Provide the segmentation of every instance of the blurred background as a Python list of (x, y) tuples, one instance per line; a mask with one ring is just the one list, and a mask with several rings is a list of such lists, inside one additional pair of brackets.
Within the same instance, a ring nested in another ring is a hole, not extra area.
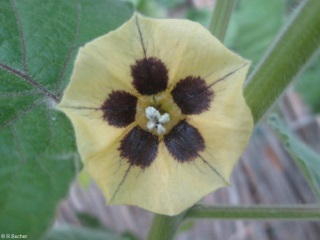
[[(315, 56), (302, 73), (296, 79), (256, 127), (249, 146), (236, 166), (232, 176), (232, 186), (218, 190), (204, 198), (202, 203), (207, 205), (228, 204), (234, 205), (281, 204), (298, 204), (315, 203), (319, 202), (320, 166), (319, 158), (320, 150), (320, 116), (320, 61), (319, 56)], [(81, 173), (70, 189), (69, 196), (60, 203), (53, 228), (60, 229), (72, 225), (76, 227), (86, 226), (98, 230), (105, 230), (122, 234), (129, 239), (145, 239), (152, 220), (152, 214), (136, 207), (122, 206), (106, 206), (104, 198), (95, 184), (85, 173)], [(227, 46), (244, 57), (253, 61), (251, 71), (256, 67), (259, 61), (283, 26), (285, 25), (299, 0), (238, 0), (235, 5), (225, 42)], [(181, 227), (176, 236), (178, 240), (211, 239), (238, 240), (242, 239), (277, 240), (289, 239), (294, 240), (320, 240), (320, 222), (253, 221), (193, 220), (189, 218)], [(210, 21), (212, 10), (215, 4), (215, 0), (132, 0), (137, 9), (147, 16), (161, 18), (186, 18), (198, 22), (207, 27)], [(303, 157), (312, 154), (314, 159), (307, 162)], [(310, 179), (310, 174), (316, 180), (313, 183)], [(284, 149), (283, 141), (289, 140), (286, 144)], [(59, 239), (64, 239), (62, 231)], [(295, 147), (302, 145), (302, 149)], [(304, 177), (309, 174), (309, 179)]]

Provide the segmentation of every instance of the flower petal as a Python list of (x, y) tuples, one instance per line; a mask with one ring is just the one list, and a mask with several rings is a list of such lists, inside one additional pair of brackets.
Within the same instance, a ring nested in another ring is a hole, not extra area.
[(136, 113), (137, 97), (127, 92), (123, 91), (112, 91), (108, 96), (108, 97), (101, 107), (101, 109), (103, 112), (103, 117), (108, 123), (110, 125), (117, 127), (125, 127), (134, 122)]
[(203, 151), (205, 148), (204, 140), (198, 130), (189, 124), (184, 120), (176, 125), (166, 136), (165, 134), (164, 140), (165, 144), (173, 158), (180, 162), (186, 162), (191, 161), (198, 158), (199, 152)]
[(250, 110), (246, 104), (243, 96), (242, 89), (243, 80), (248, 70), (249, 66), (247, 65), (240, 69), (239, 69), (226, 79), (213, 86), (212, 89), (215, 94), (209, 110), (199, 115), (193, 115), (188, 118), (189, 123), (198, 129), (206, 144), (206, 148), (204, 152), (200, 154), (205, 160), (219, 172), (219, 174), (229, 181), (230, 175), (234, 166), (247, 144), (251, 135), (253, 127), (253, 122)]
[(213, 97), (213, 93), (210, 87), (206, 84), (205, 80), (201, 79), (200, 77), (196, 77), (188, 76), (188, 77), (179, 81), (171, 92), (171, 94), (175, 102), (180, 108), (182, 113), (190, 115), (193, 114), (199, 114), (206, 110), (210, 108), (210, 103)]
[[(226, 185), (226, 182), (219, 176), (213, 173), (201, 159), (197, 159), (190, 162), (181, 163), (173, 159), (164, 143), (160, 141), (157, 156), (151, 165), (143, 170), (137, 166), (131, 166), (128, 162), (123, 159), (119, 158), (117, 149), (119, 146), (115, 145), (101, 152), (87, 163), (87, 169), (104, 193), (107, 199), (108, 205), (119, 204), (126, 204), (135, 205), (159, 214), (174, 215), (178, 214), (198, 201), (205, 195), (218, 188)], [(104, 160), (105, 155), (109, 155), (109, 161)]]
[[(70, 83), (64, 92), (63, 98), (58, 107), (77, 106), (95, 107), (99, 108), (104, 103), (108, 96), (112, 91), (123, 90), (135, 94), (136, 92), (131, 83), (130, 65), (134, 62), (131, 50), (132, 46), (127, 44), (122, 37), (115, 32), (112, 32), (104, 36), (98, 38), (93, 41), (88, 43), (79, 50), (76, 60)], [(119, 44), (123, 44), (122, 48), (118, 48)]]
[(209, 31), (199, 24), (188, 20), (154, 19), (143, 17), (139, 15), (135, 15), (129, 22), (137, 28), (138, 34), (136, 38), (140, 40), (140, 44), (139, 51), (141, 51), (139, 59), (151, 57), (154, 57), (162, 61), (168, 70), (169, 81), (168, 86), (172, 89), (177, 82), (190, 76), (201, 77), (210, 84), (219, 79), (234, 69), (242, 65), (243, 59), (226, 48), (215, 38), (211, 34)]
[(159, 59), (152, 57), (147, 57), (149, 58), (144, 58), (140, 60), (136, 61), (134, 65), (131, 65), (131, 73), (133, 80), (133, 84), (136, 89), (140, 94), (145, 95), (150, 95), (158, 93), (163, 91), (167, 88), (168, 78), (168, 71), (165, 65)]
[(158, 149), (158, 137), (144, 130), (137, 126), (132, 129), (121, 141), (120, 147), (118, 148), (121, 157), (127, 159), (131, 167), (132, 166), (137, 166), (144, 169), (150, 166), (156, 157)]
[(81, 158), (85, 165), (90, 161), (92, 157), (96, 155), (100, 152), (105, 150), (109, 148), (120, 141), (129, 130), (133, 128), (132, 124), (127, 126), (126, 128), (119, 128), (113, 127), (107, 124), (107, 122), (103, 120), (103, 115), (102, 111), (94, 109), (78, 108), (70, 108), (66, 109), (63, 109), (65, 113), (69, 118), (74, 126), (76, 137), (77, 144), (77, 148), (80, 154)]

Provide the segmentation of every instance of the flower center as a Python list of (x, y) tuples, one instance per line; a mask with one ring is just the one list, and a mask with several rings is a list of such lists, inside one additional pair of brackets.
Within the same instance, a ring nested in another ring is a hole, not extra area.
[(182, 114), (180, 109), (175, 103), (170, 93), (162, 93), (149, 96), (140, 96), (138, 100), (136, 111), (136, 115), (135, 119), (139, 126), (147, 131), (159, 136), (162, 136), (170, 132), (173, 127), (179, 122), (184, 119), (185, 119), (185, 115)]
[(150, 130), (156, 129), (158, 134), (161, 135), (165, 133), (166, 133), (166, 129), (163, 125), (168, 122), (170, 121), (170, 117), (168, 113), (165, 113), (161, 115), (159, 111), (153, 107), (151, 106), (150, 106), (146, 108), (145, 112), (147, 117), (149, 121), (147, 123), (147, 128)]

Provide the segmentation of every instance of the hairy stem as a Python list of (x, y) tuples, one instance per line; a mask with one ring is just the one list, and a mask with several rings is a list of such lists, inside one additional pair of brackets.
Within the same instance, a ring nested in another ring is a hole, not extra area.
[(173, 239), (174, 236), (180, 224), (183, 220), (185, 216), (186, 212), (184, 212), (180, 214), (179, 215), (170, 217), (170, 216), (161, 215), (155, 214), (153, 220), (152, 225), (149, 231), (148, 240), (161, 240), (165, 239), (168, 240)]
[(228, 26), (232, 11), (233, 11), (235, 0), (217, 0), (213, 12), (209, 27), (209, 31), (222, 42), (223, 42), (227, 31)]
[(280, 33), (264, 57), (249, 77), (248, 82), (245, 88), (244, 93), (247, 103), (251, 109), (255, 122), (257, 122), (284, 90), (287, 86), (302, 69), (320, 46), (320, 0), (310, 0), (308, 1), (303, 1), (294, 14), (290, 21)]
[(289, 205), (281, 206), (277, 205), (273, 206), (211, 206), (207, 207), (198, 205), (192, 208), (187, 212), (186, 217), (199, 218), (229, 219), (236, 219), (267, 220), (265, 219), (272, 220), (320, 220), (320, 207), (315, 205), (297, 205), (287, 206)]

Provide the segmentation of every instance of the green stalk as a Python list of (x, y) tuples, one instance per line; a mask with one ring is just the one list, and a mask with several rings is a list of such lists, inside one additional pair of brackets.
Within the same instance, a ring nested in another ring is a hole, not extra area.
[(233, 11), (235, 0), (217, 0), (214, 9), (210, 23), (209, 27), (209, 31), (222, 42), (223, 42), (227, 31), (228, 26), (232, 11)]
[(283, 92), (287, 86), (302, 69), (308, 61), (318, 49), (320, 45), (320, 0), (310, 0), (304, 2), (299, 6), (292, 19), (275, 40), (272, 46), (250, 76), (244, 91), (244, 95), (251, 110), (256, 124), (265, 112), (269, 109), (272, 104), (279, 96)]
[(136, 8), (137, 11), (146, 16), (152, 17), (156, 17), (158, 16), (159, 8), (157, 6), (156, 2), (153, 0), (140, 0), (137, 5)]
[(136, 7), (137, 11), (138, 11), (143, 14), (146, 14), (148, 11), (148, 0), (140, 0)]
[(243, 206), (212, 206), (208, 207), (202, 206), (196, 206), (192, 208), (187, 212), (186, 217), (197, 218), (229, 219), (239, 219), (262, 220), (318, 220), (319, 222), (320, 216), (320, 210), (319, 206), (307, 205), (280, 206), (279, 206), (250, 206), (249, 207)]
[(173, 239), (174, 236), (180, 224), (183, 220), (185, 216), (186, 212), (184, 212), (176, 216), (171, 217), (169, 216), (155, 214), (153, 220), (152, 225), (149, 231), (148, 240), (168, 240)]

